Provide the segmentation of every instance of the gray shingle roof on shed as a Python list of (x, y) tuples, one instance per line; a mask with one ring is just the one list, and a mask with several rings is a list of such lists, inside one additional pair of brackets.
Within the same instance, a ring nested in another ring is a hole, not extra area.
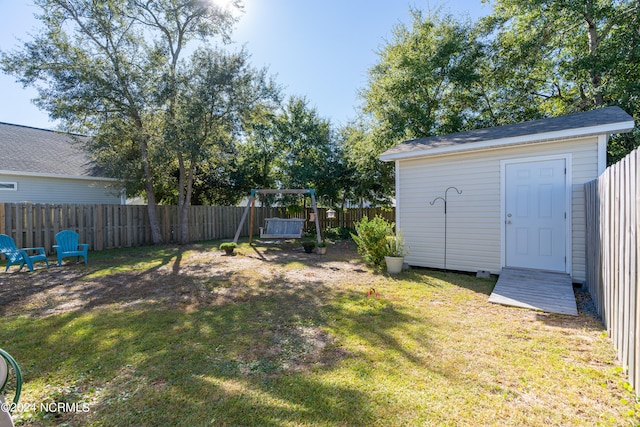
[(607, 107), (584, 112), (526, 122), (468, 131), (445, 135), (429, 137), (406, 141), (384, 152), (381, 157), (385, 160), (402, 155), (410, 157), (412, 153), (422, 152), (426, 153), (430, 150), (460, 147), (465, 144), (504, 140), (534, 135), (552, 134), (556, 132), (565, 132), (573, 130), (589, 128), (596, 128), (612, 124), (633, 122), (633, 118), (619, 107)]
[(76, 177), (88, 177), (103, 178), (100, 168), (79, 147), (76, 139), (81, 137), (47, 130), (12, 124), (0, 123), (0, 171), (23, 172), (30, 174), (37, 174)]

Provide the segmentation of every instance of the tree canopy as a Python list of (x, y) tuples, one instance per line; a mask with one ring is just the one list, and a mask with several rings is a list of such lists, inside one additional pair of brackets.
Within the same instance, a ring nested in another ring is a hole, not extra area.
[[(67, 130), (84, 133), (94, 137), (89, 148), (98, 162), (115, 176), (121, 178), (135, 191), (144, 187), (154, 242), (162, 241), (155, 208), (155, 193), (172, 181), (166, 177), (166, 171), (177, 170), (176, 192), (181, 214), (190, 202), (195, 166), (203, 159), (224, 158), (224, 150), (212, 150), (213, 145), (222, 146), (233, 136), (240, 116), (260, 100), (273, 96), (275, 89), (262, 73), (247, 69), (246, 54), (227, 57), (217, 50), (196, 50), (191, 61), (181, 61), (188, 43), (195, 41), (213, 42), (215, 38), (228, 40), (235, 19), (229, 10), (222, 9), (213, 2), (186, 0), (118, 0), (103, 2), (84, 0), (36, 0), (41, 12), (38, 17), (43, 26), (32, 42), (26, 43), (20, 51), (2, 53), (2, 67), (26, 85), (35, 85), (40, 93), (36, 103), (54, 118), (61, 120)], [(181, 241), (186, 242), (187, 216), (181, 215)]]
[(482, 49), (473, 32), (473, 28), (470, 24), (458, 22), (451, 17), (424, 16), (419, 10), (413, 10), (411, 29), (400, 23), (394, 28), (392, 40), (381, 50), (379, 62), (370, 70), (368, 87), (363, 90), (364, 112), (372, 114), (382, 128), (394, 139), (410, 139), (455, 132), (464, 129), (477, 107), (479, 100), (476, 91), (480, 78), (479, 70), (482, 58)]
[[(388, 204), (393, 194), (393, 165), (379, 161), (379, 153), (404, 140), (511, 123), (617, 105), (636, 117), (640, 112), (640, 9), (638, 0), (491, 0), (494, 12), (476, 21), (411, 9), (411, 22), (396, 25), (389, 41), (382, 45), (365, 87), (361, 88), (362, 106), (356, 119), (338, 128), (310, 105), (312, 101), (294, 94), (282, 101), (282, 90), (265, 69), (252, 67), (248, 51), (229, 52), (224, 48), (238, 17), (210, 2), (190, 0), (115, 0), (104, 2), (88, 0), (35, 0), (42, 26), (34, 38), (17, 51), (0, 53), (1, 68), (39, 91), (36, 104), (64, 124), (66, 130), (89, 135), (87, 148), (108, 173), (123, 180), (130, 195), (145, 194), (155, 242), (162, 241), (155, 209), (156, 201), (178, 204), (181, 214), (181, 241), (187, 241), (185, 208), (191, 204), (235, 204), (253, 188), (311, 188), (333, 200), (356, 199)], [(640, 144), (640, 130), (610, 138), (609, 159), (612, 163)]]
[[(619, 106), (635, 117), (640, 111), (639, 96), (640, 61), (640, 6), (637, 0), (526, 0), (495, 0), (493, 14), (483, 19), (478, 26), (486, 37), (491, 37), (487, 55), (496, 77), (492, 97), (500, 108), (501, 115), (508, 117), (510, 112), (521, 112), (511, 120), (519, 121), (532, 118), (554, 116), (613, 105)], [(609, 163), (614, 162), (640, 144), (638, 130), (630, 134), (613, 136), (609, 146)], [(500, 96), (500, 89), (508, 91), (514, 101)]]
[[(388, 148), (404, 140), (549, 117), (613, 105), (619, 106), (635, 117), (639, 114), (640, 48), (640, 9), (638, 0), (495, 0), (493, 13), (475, 22), (413, 10), (411, 25), (397, 24), (391, 39), (380, 50), (378, 63), (370, 69), (368, 86), (362, 89), (364, 121), (368, 125), (358, 143), (368, 145), (373, 156)], [(614, 162), (640, 144), (640, 133), (637, 129), (630, 134), (612, 136), (609, 146), (609, 163)]]

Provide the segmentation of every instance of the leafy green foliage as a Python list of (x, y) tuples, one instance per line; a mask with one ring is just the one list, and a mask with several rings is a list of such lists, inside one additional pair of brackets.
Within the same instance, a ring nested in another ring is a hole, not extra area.
[(332, 227), (325, 230), (325, 238), (333, 240), (346, 240), (351, 238), (351, 234), (356, 232), (355, 229), (344, 227)]
[(379, 215), (370, 220), (366, 216), (360, 221), (355, 224), (356, 234), (351, 235), (358, 247), (358, 252), (364, 257), (365, 261), (377, 266), (382, 266), (384, 262), (384, 257), (389, 254), (390, 247), (388, 238), (393, 236), (393, 230), (394, 224), (388, 222)]
[(251, 188), (277, 188), (277, 182), (279, 178), (278, 172), (275, 166), (280, 154), (280, 150), (274, 138), (276, 110), (267, 108), (255, 108), (251, 117), (245, 124), (245, 138), (237, 144), (238, 154), (238, 170), (246, 187), (243, 195), (247, 194)]
[(187, 196), (192, 189), (199, 202), (225, 204), (237, 202), (240, 194), (246, 194), (248, 186), (237, 161), (238, 150), (236, 144), (245, 122), (252, 119), (255, 110), (275, 109), (280, 90), (273, 80), (268, 77), (265, 69), (255, 69), (250, 65), (248, 53), (243, 50), (233, 53), (207, 48), (202, 48), (194, 52), (189, 62), (178, 69), (178, 92), (174, 101), (174, 116), (167, 118), (166, 139), (173, 141), (173, 147), (180, 160), (177, 165), (177, 176), (185, 175), (168, 195), (173, 203), (180, 203), (180, 187), (184, 195), (184, 203), (191, 204)]
[(460, 131), (469, 126), (467, 112), (477, 110), (477, 103), (482, 99), (473, 93), (480, 79), (478, 71), (482, 53), (481, 46), (473, 34), (471, 25), (459, 22), (450, 17), (424, 16), (419, 10), (412, 10), (413, 19), (411, 29), (402, 24), (395, 27), (392, 41), (381, 51), (379, 63), (370, 70), (369, 86), (363, 93), (365, 104), (364, 111), (372, 114), (386, 132), (384, 139), (387, 148), (398, 141)]
[(386, 237), (385, 242), (385, 256), (398, 257), (405, 257), (408, 253), (408, 249), (405, 244), (404, 240), (401, 234), (391, 235)]
[[(493, 13), (474, 23), (412, 9), (413, 20), (410, 26), (398, 25), (394, 30), (392, 39), (380, 51), (378, 63), (370, 70), (368, 86), (362, 91), (364, 118), (357, 127), (347, 129), (346, 147), (349, 164), (358, 178), (367, 177), (365, 171), (378, 178), (385, 175), (384, 166), (376, 163), (380, 153), (397, 143), (412, 139), (556, 116), (612, 105), (620, 106), (634, 117), (640, 114), (640, 16), (636, 0), (568, 0), (495, 0)], [(637, 131), (629, 134), (611, 136), (609, 147), (609, 163), (616, 161), (640, 144), (640, 135)], [(349, 150), (362, 155), (360, 159), (349, 155)]]
[(389, 141), (385, 139), (385, 133), (381, 126), (377, 126), (373, 121), (366, 121), (362, 118), (345, 126), (340, 130), (340, 138), (342, 146), (343, 168), (343, 175), (340, 180), (344, 197), (357, 200), (367, 200), (382, 205), (388, 205), (393, 194), (394, 182), (394, 169), (393, 164), (381, 161), (378, 156), (388, 147)]
[[(481, 21), (480, 26), (485, 36), (490, 38), (487, 60), (494, 79), (485, 78), (486, 82), (491, 84), (490, 98), (496, 112), (514, 121), (559, 115), (611, 105), (619, 106), (635, 117), (640, 111), (639, 95), (640, 67), (640, 34), (637, 30), (640, 19), (637, 2), (632, 0), (574, 0), (564, 1), (542, 0), (497, 0), (494, 4), (494, 13)], [(640, 141), (636, 133), (613, 137), (609, 148), (609, 163), (615, 161), (638, 145)]]
[(275, 166), (279, 172), (279, 178), (284, 188), (314, 188), (318, 194), (335, 195), (334, 182), (335, 170), (338, 156), (335, 141), (329, 121), (320, 117), (315, 109), (308, 106), (308, 102), (305, 98), (290, 97), (281, 114), (276, 117), (275, 126), (275, 143), (280, 152)]

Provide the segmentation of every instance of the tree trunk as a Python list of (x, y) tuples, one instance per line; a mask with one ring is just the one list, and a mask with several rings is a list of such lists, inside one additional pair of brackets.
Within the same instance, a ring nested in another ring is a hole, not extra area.
[[(153, 189), (153, 180), (151, 172), (147, 141), (144, 136), (138, 136), (138, 142), (141, 150), (141, 154), (145, 179), (145, 183), (147, 199), (147, 208), (152, 235), (152, 240), (153, 244), (160, 244), (164, 243), (161, 231), (159, 219), (157, 213), (155, 197)], [(142, 129), (142, 125), (139, 121), (138, 126), (139, 130)]]
[(183, 154), (179, 150), (177, 154), (178, 158), (179, 168), (178, 191), (178, 205), (179, 227), (179, 243), (184, 244), (188, 243), (188, 220), (186, 194), (185, 190), (187, 181), (186, 176), (186, 171)]
[(188, 210), (191, 205), (191, 199), (192, 193), (194, 172), (195, 166), (195, 162), (191, 162), (190, 167), (188, 173), (184, 207), (183, 208), (183, 219), (181, 224), (181, 228), (182, 244), (186, 244), (190, 241), (189, 236), (189, 225)]
[(189, 224), (188, 209), (191, 204), (192, 191), (195, 168), (195, 161), (189, 161), (189, 166), (187, 169), (182, 153), (178, 152), (179, 173), (178, 192), (178, 204), (179, 226), (179, 244), (185, 244), (189, 243)]
[[(588, 27), (588, 38), (589, 54), (594, 62), (597, 59), (599, 43), (600, 42), (595, 20), (591, 16), (587, 15), (584, 17)], [(595, 64), (589, 69), (591, 82), (594, 93), (594, 102), (596, 106), (601, 106), (605, 104), (604, 98), (601, 92), (602, 79), (601, 72), (597, 70), (597, 65)]]
[(153, 244), (160, 244), (164, 243), (164, 239), (163, 239), (156, 207), (155, 196), (152, 187), (148, 181), (146, 190), (147, 196), (147, 208), (149, 219), (152, 235), (152, 240)]

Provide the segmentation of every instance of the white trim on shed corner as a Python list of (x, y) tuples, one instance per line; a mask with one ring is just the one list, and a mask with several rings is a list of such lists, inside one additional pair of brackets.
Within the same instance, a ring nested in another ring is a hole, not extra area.
[[(395, 199), (396, 201), (400, 200), (400, 162), (398, 159), (395, 163)], [(396, 202), (395, 210), (395, 214), (396, 234), (398, 234), (401, 232), (400, 209), (400, 204)]]
[(599, 176), (606, 170), (607, 164), (607, 148), (609, 137), (608, 135), (603, 134), (598, 136), (598, 144), (597, 175)]
[(565, 210), (567, 217), (565, 232), (565, 253), (566, 257), (565, 272), (572, 276), (572, 265), (573, 261), (572, 252), (573, 247), (572, 218), (572, 182), (573, 178), (572, 165), (572, 153), (562, 154), (521, 158), (505, 159), (500, 161), (500, 219), (501, 223), (500, 232), (500, 258), (501, 268), (506, 267), (506, 232), (505, 228), (506, 210), (506, 166), (510, 164), (541, 161), (564, 159), (566, 170), (565, 181)]
[(559, 131), (523, 135), (514, 137), (459, 144), (455, 144), (437, 148), (428, 148), (412, 151), (408, 151), (384, 155), (379, 156), (382, 161), (388, 161), (409, 159), (447, 153), (495, 148), (505, 146), (568, 139), (601, 134), (605, 136), (610, 134), (626, 132), (634, 128), (635, 124), (633, 120), (624, 122), (612, 123), (604, 125), (568, 129)]

